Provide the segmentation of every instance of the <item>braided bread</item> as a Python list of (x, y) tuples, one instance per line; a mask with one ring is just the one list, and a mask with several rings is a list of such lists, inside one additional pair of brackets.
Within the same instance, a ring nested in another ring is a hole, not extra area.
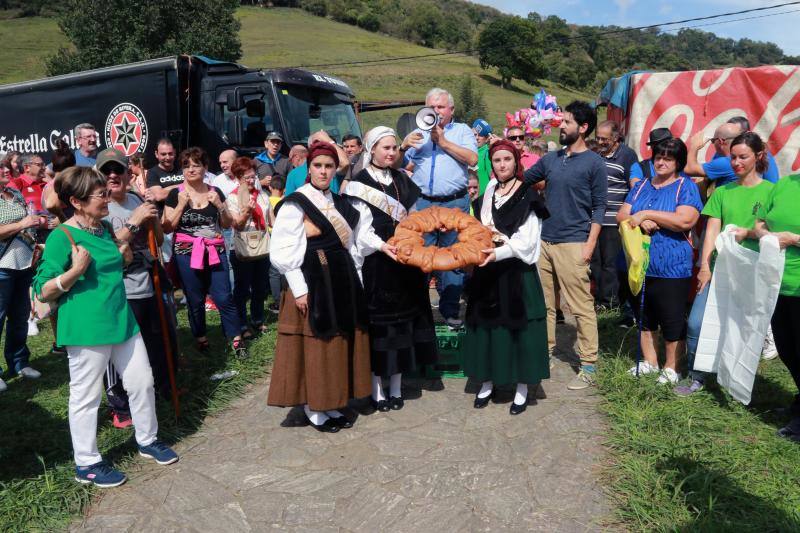
[[(487, 255), (481, 251), (493, 247), (491, 231), (480, 223), (477, 219), (458, 209), (434, 206), (411, 214), (397, 225), (394, 236), (387, 243), (397, 247), (397, 259), (402, 263), (418, 267), (424, 272), (453, 270), (481, 263)], [(435, 246), (424, 246), (423, 234), (438, 230), (459, 231), (458, 242), (447, 248), (439, 248)]]

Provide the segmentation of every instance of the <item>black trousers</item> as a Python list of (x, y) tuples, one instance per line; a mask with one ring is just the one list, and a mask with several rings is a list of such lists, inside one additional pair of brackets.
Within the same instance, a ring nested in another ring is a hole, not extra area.
[[(789, 371), (799, 392), (800, 390), (800, 327), (800, 297), (779, 295), (774, 313), (771, 322), (774, 340), (781, 359)], [(800, 416), (800, 391), (795, 399), (792, 409), (793, 416)]]
[(617, 226), (602, 226), (591, 262), (591, 275), (595, 285), (595, 303), (610, 307), (619, 304), (618, 296), (619, 284), (616, 262), (618, 254), (622, 249), (621, 239)]
[[(159, 311), (155, 295), (149, 298), (137, 299), (129, 299), (128, 302), (133, 312), (140, 329), (153, 373), (156, 392), (164, 398), (169, 398), (170, 394), (169, 376), (162, 336)], [(112, 375), (113, 366), (109, 365), (105, 378), (106, 391), (109, 404), (115, 413), (129, 415), (128, 397), (123, 387), (122, 381), (115, 371)], [(167, 315), (167, 322), (174, 361), (177, 361), (177, 337), (172, 320)], [(169, 316), (171, 307), (165, 304), (165, 310)]]

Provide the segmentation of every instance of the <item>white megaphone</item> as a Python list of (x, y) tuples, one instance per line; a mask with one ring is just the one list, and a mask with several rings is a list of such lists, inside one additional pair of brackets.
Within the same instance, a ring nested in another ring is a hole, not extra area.
[(430, 131), (441, 121), (439, 116), (432, 107), (422, 107), (416, 114), (415, 121), (418, 128), (424, 131)]

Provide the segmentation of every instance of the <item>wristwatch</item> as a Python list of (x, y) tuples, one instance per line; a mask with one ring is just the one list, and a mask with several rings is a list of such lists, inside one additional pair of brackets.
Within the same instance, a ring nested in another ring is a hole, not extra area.
[(124, 226), (131, 234), (135, 234), (136, 233), (140, 230), (140, 226), (129, 222), (125, 222)]

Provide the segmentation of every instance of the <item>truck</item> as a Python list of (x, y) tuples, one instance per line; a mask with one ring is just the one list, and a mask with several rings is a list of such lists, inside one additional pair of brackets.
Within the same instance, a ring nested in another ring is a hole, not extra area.
[(262, 150), (266, 132), (277, 131), (285, 138), (284, 149), (294, 144), (306, 144), (311, 133), (324, 128), (338, 142), (346, 134), (361, 135), (352, 89), (342, 80), (321, 73), (294, 68), (269, 70), (246, 67), (236, 63), (218, 61), (200, 56), (180, 55), (0, 86), (0, 152), (18, 151), (24, 154), (40, 153), (47, 161), (59, 138), (77, 149), (74, 129), (77, 124), (89, 123), (97, 127), (99, 148), (114, 147), (129, 156), (138, 153), (144, 154), (151, 164), (158, 139), (169, 137), (179, 149), (195, 145), (203, 147), (214, 159), (223, 150), (233, 148), (243, 155), (252, 155)]
[[(643, 160), (651, 155), (647, 143), (649, 133), (653, 128), (668, 127), (675, 136), (687, 141), (694, 132), (702, 130), (707, 138), (712, 138), (715, 128), (735, 116), (745, 116), (749, 121), (752, 129), (764, 139), (777, 163), (782, 176), (796, 173), (800, 168), (800, 79), (800, 66), (788, 65), (770, 65), (751, 68), (738, 67), (680, 72), (632, 72), (608, 81), (598, 98), (597, 105), (607, 105), (607, 117), (620, 123), (627, 143)], [(714, 155), (714, 150), (709, 142), (699, 153), (699, 161), (709, 161)]]

